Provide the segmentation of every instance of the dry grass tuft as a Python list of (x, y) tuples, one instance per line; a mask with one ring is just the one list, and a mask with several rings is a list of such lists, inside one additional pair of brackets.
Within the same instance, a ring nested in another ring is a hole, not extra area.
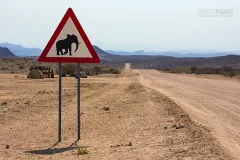
[(77, 149), (77, 154), (80, 155), (84, 155), (89, 153), (90, 152), (86, 149), (80, 148)]
[(1, 103), (1, 106), (6, 105), (7, 105), (7, 102), (5, 101)]

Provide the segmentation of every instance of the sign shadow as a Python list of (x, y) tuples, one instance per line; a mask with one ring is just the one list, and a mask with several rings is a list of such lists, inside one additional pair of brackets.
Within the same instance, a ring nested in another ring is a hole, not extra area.
[(88, 148), (88, 146), (78, 146), (75, 144), (79, 141), (78, 140), (74, 142), (69, 146), (67, 147), (58, 148), (54, 148), (59, 142), (56, 143), (50, 147), (46, 149), (34, 150), (25, 151), (25, 153), (28, 153), (42, 155), (52, 155), (65, 152), (68, 151), (80, 148)]

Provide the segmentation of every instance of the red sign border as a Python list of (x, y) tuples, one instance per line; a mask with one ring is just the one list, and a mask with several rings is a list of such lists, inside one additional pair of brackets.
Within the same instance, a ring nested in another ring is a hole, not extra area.
[[(67, 12), (66, 12), (56, 29), (49, 41), (44, 49), (42, 53), (38, 59), (38, 62), (52, 62), (79, 63), (100, 63), (100, 60), (97, 54), (88, 38), (83, 29), (81, 25), (73, 11), (72, 8), (68, 8)], [(72, 57), (74, 58), (68, 57), (46, 57), (49, 51), (64, 27), (69, 18), (71, 18), (78, 31), (86, 45), (89, 51), (92, 56), (91, 58), (84, 58)]]

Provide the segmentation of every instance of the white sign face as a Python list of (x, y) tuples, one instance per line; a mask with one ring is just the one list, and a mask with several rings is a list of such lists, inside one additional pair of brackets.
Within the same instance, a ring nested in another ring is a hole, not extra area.
[(56, 62), (77, 63), (100, 63), (100, 60), (97, 54), (87, 36), (78, 20), (76, 16), (71, 8), (68, 8), (67, 12), (65, 14), (56, 29), (46, 46), (38, 59), (38, 62)]
[[(46, 56), (47, 57), (70, 57), (79, 58), (77, 57), (86, 58), (92, 58), (92, 56), (87, 47), (81, 36), (78, 31), (71, 18), (72, 17), (69, 17), (65, 25), (54, 43)], [(78, 45), (78, 49), (77, 47)], [(76, 49), (76, 53), (75, 51)]]

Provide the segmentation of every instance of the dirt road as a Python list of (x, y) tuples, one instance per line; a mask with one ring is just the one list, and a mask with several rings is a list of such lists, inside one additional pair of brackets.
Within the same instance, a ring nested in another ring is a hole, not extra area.
[(233, 156), (240, 159), (240, 82), (236, 80), (223, 79), (211, 78), (199, 78), (195, 76), (187, 75), (180, 75), (168, 73), (164, 73), (153, 70), (134, 70), (134, 72), (140, 74), (140, 82), (144, 85), (156, 90), (166, 95), (172, 99), (186, 111), (194, 121), (204, 125), (208, 127), (211, 132), (221, 144), (223, 146), (228, 149)]
[[(55, 144), (57, 142), (58, 114), (58, 78), (35, 80), (27, 79), (25, 75), (0, 75), (0, 140), (0, 160), (19, 159), (29, 160), (34, 159), (67, 159), (116, 160), (120, 159), (125, 160), (140, 160), (144, 159), (149, 160), (161, 160), (182, 159), (186, 160), (209, 159), (217, 159), (232, 160), (220, 146), (203, 127), (197, 125), (189, 120), (188, 116), (172, 101), (164, 95), (159, 93), (140, 84), (138, 80), (138, 76), (124, 73), (123, 75), (113, 76), (90, 77), (86, 79), (81, 79), (81, 140), (74, 144), (77, 137), (76, 110), (77, 110), (76, 95), (76, 78), (68, 77), (63, 78), (62, 135), (62, 142)], [(78, 148), (85, 148), (90, 152), (85, 155), (78, 155)], [(105, 105), (111, 109), (107, 111), (102, 110)]]

